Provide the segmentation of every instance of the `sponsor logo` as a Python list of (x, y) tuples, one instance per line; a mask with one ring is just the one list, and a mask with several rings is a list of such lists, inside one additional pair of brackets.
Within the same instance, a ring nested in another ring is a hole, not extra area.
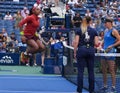
[(14, 63), (13, 58), (12, 60), (11, 56), (4, 56), (0, 59), (0, 63), (4, 63), (9, 64)]

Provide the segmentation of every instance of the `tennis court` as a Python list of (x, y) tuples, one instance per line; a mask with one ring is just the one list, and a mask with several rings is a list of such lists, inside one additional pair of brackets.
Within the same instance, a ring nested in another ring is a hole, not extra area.
[[(64, 69), (64, 75), (67, 79), (76, 84), (77, 84), (77, 65), (73, 57), (73, 47), (65, 45), (66, 47), (64, 50), (64, 56), (66, 60), (64, 61), (63, 59), (63, 63), (65, 63), (65, 64)], [(100, 90), (103, 85), (103, 78), (101, 70), (101, 65), (100, 60), (101, 62), (101, 56), (120, 56), (120, 54), (115, 53), (117, 54), (112, 53), (114, 54), (110, 53), (112, 54), (108, 53), (110, 54), (102, 53), (96, 53), (94, 70), (95, 74), (95, 93), (104, 93), (102, 92), (100, 91), (102, 90)], [(116, 73), (116, 93), (120, 93), (120, 83), (119, 85), (120, 79), (120, 67), (118, 64), (118, 69)], [(89, 89), (88, 84), (89, 86), (88, 81), (88, 75), (87, 68), (85, 68), (84, 75), (84, 83), (83, 87), (86, 89)], [(112, 82), (111, 80), (111, 76), (109, 72), (107, 73), (108, 75), (107, 79), (108, 77), (107, 85), (108, 83), (108, 91), (107, 93), (111, 93), (111, 90), (110, 90)], [(119, 62), (119, 59), (116, 59), (118, 60), (114, 60), (117, 61)], [(107, 92), (104, 92), (105, 93)]]
[[(60, 75), (50, 74), (52, 75), (44, 74), (43, 74), (39, 71), (42, 69), (38, 66), (36, 67), (32, 66), (34, 67), (26, 66), (0, 66), (0, 93), (76, 93), (76, 85), (75, 85), (64, 78)], [(83, 90), (83, 93), (88, 93), (87, 91)]]

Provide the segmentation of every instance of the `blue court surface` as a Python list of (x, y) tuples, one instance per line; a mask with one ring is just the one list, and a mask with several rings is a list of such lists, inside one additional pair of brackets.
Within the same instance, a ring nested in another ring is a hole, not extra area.
[[(28, 76), (22, 75), (0, 75), (0, 93), (76, 93), (76, 85), (75, 85), (64, 78), (62, 76), (58, 75), (46, 75), (36, 76), (26, 75)], [(83, 93), (88, 93), (87, 91), (83, 90)]]

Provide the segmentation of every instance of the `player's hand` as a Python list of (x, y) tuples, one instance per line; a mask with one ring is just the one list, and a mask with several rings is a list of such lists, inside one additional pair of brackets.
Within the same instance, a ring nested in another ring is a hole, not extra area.
[(112, 49), (114, 47), (111, 45), (107, 47), (109, 48), (107, 49)]
[(111, 45), (109, 46), (108, 47), (105, 51), (107, 53), (114, 47)]

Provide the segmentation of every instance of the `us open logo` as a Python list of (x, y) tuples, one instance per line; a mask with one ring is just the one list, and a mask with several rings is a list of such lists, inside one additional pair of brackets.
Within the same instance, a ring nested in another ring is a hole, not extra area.
[(0, 59), (0, 63), (4, 63), (9, 64), (14, 63), (13, 58), (12, 60), (11, 56), (4, 56)]

